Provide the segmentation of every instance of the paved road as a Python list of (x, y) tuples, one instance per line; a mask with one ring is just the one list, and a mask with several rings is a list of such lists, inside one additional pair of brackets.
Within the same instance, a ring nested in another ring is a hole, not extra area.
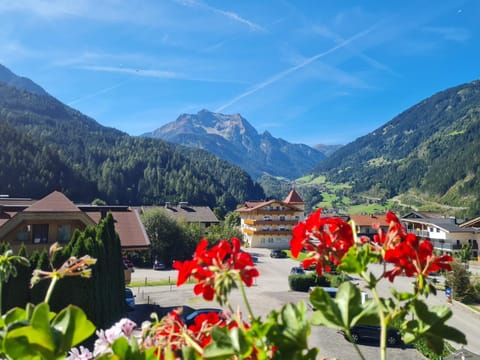
[[(248, 297), (255, 314), (263, 316), (273, 309), (280, 309), (282, 305), (291, 302), (307, 301), (307, 293), (289, 291), (288, 283), (288, 275), (291, 267), (299, 264), (291, 259), (273, 259), (268, 256), (269, 251), (264, 249), (247, 249), (257, 258), (257, 266), (260, 272), (260, 276), (255, 285), (247, 289)], [(207, 302), (202, 299), (193, 295), (193, 285), (185, 285), (177, 288), (173, 283), (176, 278), (176, 271), (155, 271), (138, 269), (132, 275), (132, 281), (141, 281), (166, 280), (171, 279), (172, 286), (144, 287), (133, 289), (137, 295), (137, 303), (154, 303), (158, 305), (157, 310), (163, 312), (172, 307), (185, 305), (192, 308), (209, 307), (218, 307), (213, 303)], [(360, 358), (356, 353), (352, 344), (345, 340), (343, 336), (335, 330), (323, 327), (313, 327), (309, 345), (320, 349), (320, 358), (327, 358), (350, 359), (355, 360)], [(388, 348), (388, 358), (396, 360), (413, 359), (425, 359), (414, 348)], [(379, 358), (379, 346), (359, 345), (366, 359), (374, 359)], [(246, 312), (239, 291), (233, 291), (231, 298), (232, 306), (237, 307), (245, 314)]]

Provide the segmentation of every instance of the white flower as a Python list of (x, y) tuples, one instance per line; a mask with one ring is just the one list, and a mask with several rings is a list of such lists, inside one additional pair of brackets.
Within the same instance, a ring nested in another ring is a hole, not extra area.
[(129, 338), (132, 333), (133, 329), (136, 327), (136, 323), (131, 320), (127, 318), (123, 318), (115, 325), (117, 325), (121, 328), (124, 334)]
[(108, 353), (112, 353), (110, 349), (112, 344), (120, 337), (124, 337), (128, 339), (132, 334), (133, 329), (136, 327), (136, 323), (126, 318), (122, 318), (119, 322), (115, 323), (112, 327), (106, 330), (97, 330), (96, 335), (97, 333), (98, 338), (95, 342), (94, 349), (94, 355), (96, 356)]
[(65, 359), (68, 360), (88, 360), (93, 359), (93, 354), (86, 348), (80, 345), (80, 349), (74, 348), (72, 348), (69, 352), (69, 356)]
[(110, 344), (105, 335), (105, 331), (103, 330), (98, 330), (97, 329), (96, 334), (98, 337), (94, 345), (94, 355), (95, 357), (102, 354), (109, 353), (110, 351)]

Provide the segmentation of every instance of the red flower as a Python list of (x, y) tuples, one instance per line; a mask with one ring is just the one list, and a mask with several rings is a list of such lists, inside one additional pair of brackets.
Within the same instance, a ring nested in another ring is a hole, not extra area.
[(395, 277), (404, 273), (407, 277), (418, 276), (428, 276), (429, 273), (438, 271), (442, 269), (451, 270), (450, 262), (454, 259), (448, 255), (443, 255), (439, 257), (433, 254), (433, 244), (428, 240), (418, 240), (415, 234), (407, 234), (404, 240), (385, 252), (384, 261), (394, 264), (394, 268), (384, 274), (392, 283)]
[(193, 259), (182, 262), (176, 261), (173, 266), (179, 271), (177, 282), (177, 286), (183, 285), (189, 276), (193, 276), (198, 282), (194, 287), (194, 291), (196, 295), (202, 294), (206, 300), (212, 300), (216, 297), (221, 304), (226, 297), (226, 293), (233, 287), (236, 287), (235, 280), (239, 277), (247, 286), (251, 286), (254, 282), (254, 278), (259, 276), (259, 272), (254, 266), (253, 261), (249, 253), (241, 251), (240, 246), (240, 240), (236, 238), (232, 238), (230, 242), (223, 240), (220, 241), (210, 249), (208, 249), (208, 240), (202, 239), (199, 243), (194, 254)]
[(354, 239), (351, 226), (343, 219), (334, 217), (324, 218), (321, 217), (321, 209), (319, 209), (307, 218), (305, 222), (300, 223), (293, 228), (293, 235), (290, 244), (292, 256), (296, 258), (302, 249), (307, 249), (309, 253), (303, 263), (303, 267), (307, 268), (315, 264), (317, 273), (321, 275), (324, 268), (328, 273), (332, 265), (338, 265), (345, 254), (354, 243)]

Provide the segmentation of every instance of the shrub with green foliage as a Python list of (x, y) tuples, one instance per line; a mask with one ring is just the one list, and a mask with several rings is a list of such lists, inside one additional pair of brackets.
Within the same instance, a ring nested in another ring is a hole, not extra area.
[(307, 292), (310, 287), (317, 286), (326, 287), (330, 286), (330, 281), (323, 276), (319, 276), (315, 273), (311, 272), (313, 273), (309, 273), (302, 275), (289, 275), (288, 281), (290, 289), (294, 291), (298, 291)]

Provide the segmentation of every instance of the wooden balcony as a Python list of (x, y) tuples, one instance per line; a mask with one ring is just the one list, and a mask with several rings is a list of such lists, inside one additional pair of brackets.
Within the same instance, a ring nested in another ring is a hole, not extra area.
[(298, 220), (263, 220), (245, 219), (244, 222), (247, 225), (253, 226), (272, 225), (291, 225), (295, 225), (300, 221)]
[(248, 235), (266, 235), (279, 236), (292, 235), (292, 230), (280, 230), (272, 229), (268, 230), (258, 229), (251, 229), (245, 228), (244, 227), (243, 232)]

